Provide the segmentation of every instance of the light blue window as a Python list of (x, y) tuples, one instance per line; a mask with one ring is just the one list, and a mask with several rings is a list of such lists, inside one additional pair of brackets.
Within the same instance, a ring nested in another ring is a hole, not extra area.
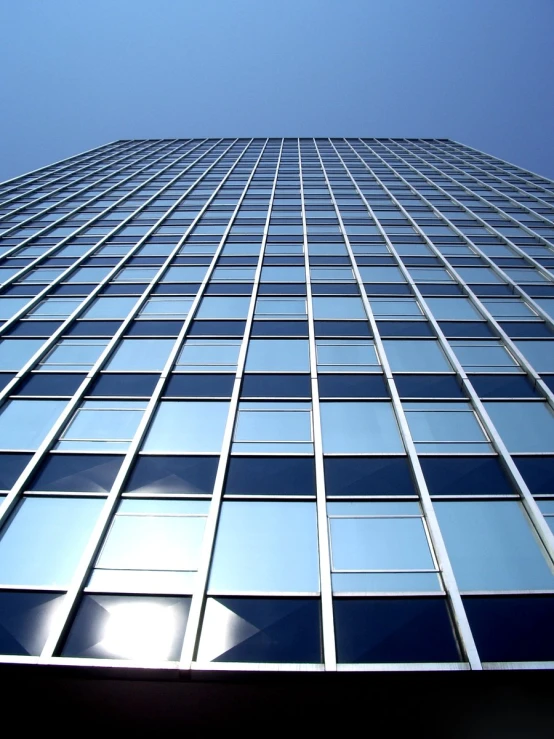
[(474, 319), (482, 319), (483, 317), (467, 297), (455, 298), (427, 297), (426, 301), (434, 316), (437, 320), (446, 319), (469, 320)]
[(269, 372), (276, 371), (303, 371), (308, 372), (310, 368), (309, 361), (309, 340), (295, 339), (251, 339), (249, 343), (245, 370), (250, 371), (265, 371)]
[(148, 299), (141, 310), (139, 316), (141, 318), (180, 319), (185, 319), (187, 316), (193, 301), (192, 298), (170, 297), (159, 297), (155, 296)]
[(366, 319), (367, 317), (361, 298), (357, 297), (336, 297), (313, 297), (313, 311), (315, 319), (355, 319), (359, 318)]
[(71, 275), (65, 279), (66, 282), (73, 283), (100, 283), (111, 271), (113, 267), (82, 267), (71, 273)]
[(161, 371), (164, 367), (175, 343), (174, 339), (123, 339), (119, 344), (115, 352), (105, 368), (112, 371)]
[(164, 257), (170, 255), (174, 248), (174, 246), (170, 244), (160, 244), (150, 243), (152, 244), (147, 244), (140, 248), (136, 254), (140, 256), (160, 256)]
[(222, 505), (208, 587), (210, 592), (262, 593), (319, 592), (317, 532), (315, 502), (255, 501), (227, 501)]
[(523, 319), (527, 318), (536, 319), (538, 318), (537, 314), (522, 300), (518, 298), (490, 299), (482, 298), (481, 301), (494, 318), (502, 320), (511, 319)]
[(311, 267), (310, 270), (311, 281), (342, 282), (354, 282), (354, 275), (351, 267)]
[(57, 251), (56, 252), (56, 257), (78, 257), (82, 256), (88, 252), (92, 248), (90, 245), (82, 244), (84, 245), (75, 244), (65, 246)]
[(554, 413), (548, 404), (544, 402), (486, 402), (485, 407), (503, 441), (506, 445), (510, 453), (521, 452), (554, 452)]
[(19, 269), (13, 268), (0, 268), (0, 285), (6, 281), (19, 272)]
[(196, 316), (198, 318), (214, 319), (223, 318), (246, 319), (250, 303), (250, 297), (215, 297), (209, 296), (203, 298)]
[(317, 367), (319, 372), (363, 372), (380, 370), (380, 366), (373, 341), (367, 340), (354, 340), (344, 339), (328, 340), (316, 339)]
[(400, 256), (409, 256), (407, 255), (424, 256), (433, 255), (433, 251), (425, 244), (401, 244), (393, 243), (394, 248)]
[(307, 315), (307, 306), (305, 298), (280, 298), (258, 297), (256, 301), (255, 314), (256, 318), (305, 318)]
[(34, 269), (29, 272), (22, 278), (21, 282), (26, 283), (47, 283), (51, 282), (61, 275), (65, 270), (61, 268), (39, 268)]
[(537, 270), (533, 269), (504, 268), (504, 271), (510, 278), (519, 283), (541, 283), (550, 282), (550, 280)]
[(103, 591), (160, 593), (175, 594), (192, 592), (199, 563), (203, 536), (210, 501), (178, 500), (146, 500), (128, 499), (122, 501), (108, 533), (88, 586)]
[(44, 343), (44, 339), (8, 339), (0, 341), (0, 370), (9, 370), (16, 371), (20, 370), (39, 349)]
[(9, 450), (25, 450), (36, 451), (67, 404), (67, 400), (31, 400), (15, 399), (9, 401), (0, 411), (0, 449)]
[(520, 340), (513, 342), (523, 355), (532, 365), (534, 369), (540, 372), (549, 372), (554, 371), (554, 341), (544, 340)]
[(441, 588), (421, 512), (417, 503), (400, 502), (327, 502), (331, 551), (332, 583), (334, 592), (368, 592), (437, 591)]
[(108, 343), (108, 340), (100, 339), (62, 339), (50, 351), (39, 364), (38, 369), (42, 371), (87, 371), (91, 369), (99, 358)]
[(27, 304), (32, 299), (29, 297), (16, 297), (12, 298), (8, 297), (0, 297), (0, 320), (8, 320)]
[(238, 359), (241, 344), (240, 340), (225, 339), (217, 340), (188, 339), (181, 350), (176, 363), (175, 369), (195, 372), (200, 371), (235, 371)]
[(229, 405), (227, 402), (175, 401), (162, 401), (159, 405), (143, 445), (143, 452), (181, 452), (185, 453), (206, 452), (218, 453), (221, 449)]
[(0, 582), (6, 585), (25, 586), (39, 586), (57, 588), (68, 588), (81, 556), (104, 504), (104, 500), (66, 497), (25, 497), (18, 507), (8, 526), (4, 529), (0, 541)]
[(233, 452), (299, 452), (313, 452), (313, 437), (311, 403), (301, 402), (243, 402), (239, 404), (233, 439)]
[(123, 267), (112, 280), (115, 282), (150, 282), (155, 276), (160, 269), (157, 267)]
[(391, 403), (387, 401), (380, 402), (324, 402), (320, 405), (324, 453), (372, 453), (403, 452), (404, 448), (400, 435), (398, 426)]
[(383, 344), (392, 371), (404, 372), (436, 372), (453, 371), (438, 341), (432, 340), (418, 340), (404, 339), (402, 340), (384, 340)]
[(369, 302), (374, 315), (377, 318), (422, 317), (422, 312), (420, 306), (415, 298), (371, 298)]
[(464, 591), (540, 590), (554, 588), (554, 579), (552, 565), (543, 551), (537, 536), (520, 503), (516, 501), (478, 501), (451, 502), (441, 501), (435, 503), (435, 509), (459, 588)]
[(161, 279), (162, 282), (181, 282), (188, 283), (201, 282), (205, 277), (209, 266), (173, 266), (168, 268)]
[(449, 272), (444, 268), (440, 267), (430, 268), (422, 268), (410, 267), (409, 272), (412, 278), (417, 282), (452, 282), (453, 279)]
[(137, 297), (99, 297), (93, 303), (85, 312), (82, 317), (89, 319), (121, 319), (126, 318), (137, 302)]
[(254, 281), (256, 267), (216, 267), (213, 272), (211, 279), (214, 281), (229, 281), (233, 282), (240, 281)]
[(405, 282), (406, 280), (400, 269), (394, 266), (362, 266), (358, 268), (363, 282)]
[(497, 273), (490, 268), (480, 267), (457, 267), (456, 269), (460, 277), (465, 281), (469, 283), (501, 283), (505, 281), (499, 277)]
[(554, 319), (554, 299), (550, 298), (535, 298), (535, 302), (540, 306), (545, 313)]
[(34, 318), (53, 319), (62, 318), (66, 318), (72, 313), (81, 305), (83, 298), (47, 298), (28, 314)]
[(492, 450), (489, 441), (470, 404), (463, 402), (405, 402), (403, 406), (412, 437), (418, 452), (477, 452), (486, 452)]
[(261, 280), (265, 282), (269, 281), (286, 282), (304, 282), (306, 278), (305, 268), (302, 266), (273, 266), (271, 267), (263, 267), (261, 273)]
[[(309, 243), (308, 248), (308, 252), (309, 256), (347, 256), (348, 252), (345, 245), (337, 242), (331, 243), (333, 242), (325, 244)], [(269, 245), (266, 248), (266, 253), (274, 253), (268, 251)]]
[(450, 344), (458, 360), (464, 369), (469, 372), (522, 372), (521, 368), (500, 340), (451, 340)]
[(56, 447), (58, 449), (77, 451), (117, 451), (126, 452), (135, 434), (146, 407), (145, 403), (141, 401), (124, 401), (115, 399), (99, 401), (87, 400), (76, 411), (61, 435)]

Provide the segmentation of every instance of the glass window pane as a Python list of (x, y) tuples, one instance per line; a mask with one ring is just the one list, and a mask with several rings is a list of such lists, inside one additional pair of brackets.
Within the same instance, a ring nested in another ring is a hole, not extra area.
[(383, 343), (390, 366), (393, 371), (422, 372), (453, 371), (442, 349), (437, 341), (417, 340), (384, 340)]
[(435, 509), (458, 584), (461, 590), (488, 591), (550, 589), (554, 588), (554, 579), (552, 566), (545, 557), (530, 523), (518, 502), (507, 501), (451, 502), (441, 501), (435, 503)]
[(101, 297), (96, 299), (90, 307), (85, 312), (81, 317), (90, 319), (95, 318), (121, 319), (126, 318), (135, 305), (138, 298), (134, 297)]
[(502, 439), (511, 453), (518, 452), (554, 452), (554, 413), (547, 403), (539, 402), (485, 402), (485, 407)]
[(164, 366), (175, 343), (173, 339), (123, 339), (105, 368), (114, 371), (161, 371)]
[(249, 371), (309, 371), (309, 342), (305, 340), (273, 339), (251, 339), (249, 343), (245, 369)]
[(69, 370), (84, 371), (91, 369), (98, 359), (107, 345), (109, 341), (100, 339), (63, 339), (50, 351), (40, 363), (38, 369), (43, 370), (61, 370), (65, 371)]
[(400, 452), (404, 450), (391, 402), (322, 402), (321, 407), (321, 419), (323, 439), (323, 453), (355, 453)]
[(76, 412), (61, 436), (56, 448), (84, 451), (103, 451), (107, 450), (126, 451), (132, 441), (142, 417), (145, 407), (144, 401), (128, 401), (114, 400), (112, 401), (86, 401)]
[(532, 364), (534, 369), (540, 372), (554, 372), (554, 341), (524, 340), (514, 341), (514, 343), (526, 359)]
[(488, 440), (482, 428), (468, 403), (427, 403), (405, 402), (404, 407), (409, 428), (418, 451), (471, 452), (487, 451), (488, 445)]
[(203, 298), (195, 318), (204, 318), (208, 319), (219, 318), (225, 318), (244, 319), (247, 317), (250, 301), (250, 297), (207, 297)]
[(15, 399), (8, 402), (0, 412), (0, 448), (8, 450), (25, 450), (36, 451), (67, 404), (67, 400), (23, 400)]
[(348, 298), (338, 297), (313, 297), (313, 310), (315, 319), (346, 319), (367, 318), (365, 310), (361, 299), (357, 297)]
[(290, 452), (313, 452), (311, 404), (296, 402), (292, 403), (258, 402), (242, 402), (239, 406), (233, 440), (233, 451)]
[(258, 317), (276, 317), (283, 316), (288, 318), (295, 317), (304, 317), (307, 315), (306, 298), (273, 298), (259, 297), (256, 302), (255, 315)]
[(104, 503), (102, 499), (26, 497), (19, 506), (12, 520), (4, 530), (0, 542), (0, 582), (10, 585), (29, 586), (68, 587), (77, 565)]
[(316, 340), (317, 363), (319, 371), (370, 371), (380, 367), (373, 341), (355, 340)]
[(499, 340), (467, 341), (458, 340), (460, 341), (451, 340), (450, 344), (458, 360), (464, 369), (470, 372), (520, 372), (521, 369), (513, 357)]
[(199, 371), (234, 371), (236, 368), (241, 344), (241, 340), (203, 340), (187, 339), (178, 357), (175, 368), (180, 370)]
[(481, 315), (468, 298), (451, 298), (427, 297), (426, 301), (433, 314), (436, 319), (457, 319), (461, 320), (472, 319), (482, 319)]
[(222, 444), (229, 404), (228, 402), (172, 401), (162, 401), (159, 405), (143, 446), (143, 451), (152, 452), (219, 452)]
[(0, 342), (0, 370), (12, 370), (16, 371), (20, 370), (39, 349), (44, 343), (43, 339), (5, 339)]
[(273, 502), (229, 501), (223, 503), (219, 522), (209, 583), (209, 591), (218, 592), (319, 592), (318, 557), (315, 502)]

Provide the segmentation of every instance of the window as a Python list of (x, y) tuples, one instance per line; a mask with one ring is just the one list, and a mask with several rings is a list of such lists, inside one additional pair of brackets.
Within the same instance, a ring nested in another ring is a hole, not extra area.
[(179, 401), (162, 401), (158, 407), (142, 448), (146, 452), (181, 452), (185, 453), (206, 452), (218, 453), (221, 449), (229, 405), (229, 402)]
[(398, 427), (391, 403), (378, 401), (374, 402), (323, 402), (320, 406), (324, 453), (369, 453), (400, 452), (404, 451)]
[(11, 450), (26, 450), (33, 451), (37, 450), (51, 429), (53, 425), (67, 404), (67, 400), (34, 400), (12, 399), (0, 411), (0, 449)]
[(453, 278), (447, 270), (439, 267), (431, 268), (418, 268), (410, 267), (409, 272), (412, 278), (417, 282), (454, 282)]
[(211, 593), (246, 592), (319, 592), (318, 557), (315, 502), (255, 501), (227, 501), (222, 504), (208, 587)]
[(233, 451), (260, 452), (313, 452), (312, 418), (311, 403), (301, 402), (241, 402), (238, 409), (233, 441)]
[(393, 266), (361, 266), (359, 269), (360, 274), (364, 282), (375, 282), (379, 283), (384, 282), (407, 282), (400, 268)]
[(333, 590), (337, 592), (368, 591), (406, 591), (439, 590), (440, 586), (423, 519), (418, 503), (404, 502), (327, 502), (328, 509)]
[(365, 340), (350, 340), (344, 339), (330, 340), (318, 339), (316, 343), (317, 365), (319, 372), (359, 372), (380, 370), (380, 366), (373, 341)]
[(175, 343), (173, 339), (123, 339), (118, 345), (115, 352), (104, 369), (113, 371), (161, 371), (164, 367)]
[(484, 404), (499, 434), (511, 453), (520, 452), (554, 452), (554, 413), (546, 402), (491, 402)]
[(434, 317), (439, 320), (446, 319), (468, 320), (475, 319), (482, 319), (483, 317), (468, 298), (451, 298), (427, 297), (426, 301)]
[(159, 593), (176, 594), (191, 592), (198, 567), (204, 529), (210, 501), (162, 500), (125, 499), (121, 502), (97, 561), (88, 586), (102, 591)]
[(202, 371), (235, 371), (238, 359), (241, 344), (241, 340), (215, 340), (209, 340), (187, 339), (179, 355), (175, 366), (176, 370), (193, 372)]
[(208, 319), (226, 318), (239, 319), (244, 319), (247, 317), (250, 303), (250, 297), (204, 297), (195, 318)]
[(54, 318), (52, 319), (66, 318), (78, 308), (81, 304), (83, 298), (77, 298), (73, 299), (67, 298), (49, 298), (43, 301), (28, 314), (34, 318)]
[(492, 299), (482, 298), (481, 301), (494, 318), (503, 320), (508, 319), (519, 319), (526, 318), (537, 319), (538, 315), (521, 299), (506, 298), (502, 299)]
[(442, 349), (437, 341), (425, 340), (415, 340), (403, 339), (401, 340), (384, 340), (383, 343), (390, 367), (393, 372), (436, 372), (453, 371)]
[(83, 313), (82, 318), (93, 319), (121, 319), (126, 318), (129, 313), (134, 307), (137, 301), (137, 297), (101, 297), (96, 299), (90, 307)]
[(289, 319), (294, 318), (305, 318), (307, 315), (306, 298), (280, 298), (258, 297), (256, 303), (255, 314), (256, 318), (278, 318), (285, 317)]
[(87, 371), (91, 369), (97, 361), (108, 343), (108, 340), (96, 339), (61, 339), (50, 351), (39, 364), (38, 369), (41, 371)]
[(293, 371), (309, 371), (310, 367), (309, 360), (309, 341), (300, 339), (251, 339), (249, 343), (245, 369), (249, 371), (265, 371), (270, 372)]
[(489, 591), (554, 589), (554, 577), (551, 563), (542, 549), (521, 504), (515, 501), (473, 501), (451, 502), (442, 501), (434, 503), (436, 512), (458, 585), (463, 591)]
[(371, 298), (369, 302), (374, 315), (376, 319), (406, 317), (422, 317), (422, 312), (420, 306), (415, 298), (398, 298), (394, 299), (388, 298)]
[(56, 449), (83, 451), (106, 451), (110, 450), (124, 452), (128, 449), (140, 422), (146, 406), (144, 401), (115, 400), (86, 400), (75, 413), (63, 432), (57, 444)]
[(306, 278), (305, 268), (302, 266), (263, 266), (261, 273), (261, 280), (265, 282), (269, 281), (284, 282), (303, 282)]
[(123, 267), (112, 280), (115, 282), (124, 282), (139, 283), (150, 282), (155, 276), (160, 269), (157, 267)]
[(533, 365), (534, 369), (540, 372), (554, 372), (554, 341), (521, 340), (519, 341), (514, 341), (514, 343), (528, 361)]
[(469, 283), (504, 283), (503, 279), (499, 277), (497, 273), (490, 268), (480, 267), (456, 267), (457, 271), (461, 279)]
[(104, 280), (105, 277), (111, 272), (112, 268), (110, 267), (81, 267), (70, 274), (65, 280), (65, 282), (72, 283), (98, 283)]
[(67, 588), (69, 584), (104, 503), (101, 499), (50, 497), (24, 497), (3, 533), (0, 542), (0, 582), (6, 585), (29, 586), (46, 586), (54, 588)]
[(481, 340), (477, 341), (459, 340), (450, 340), (450, 344), (460, 363), (467, 372), (518, 372), (522, 371), (514, 358), (500, 340)]
[(28, 297), (13, 298), (7, 297), (0, 297), (0, 320), (8, 320), (29, 302), (30, 298)]
[(167, 269), (160, 282), (199, 282), (203, 281), (206, 275), (208, 268), (207, 266), (172, 266)]
[(43, 345), (44, 341), (40, 339), (8, 339), (0, 341), (0, 369), (16, 371), (20, 370), (31, 358), (39, 349)]
[(362, 301), (359, 297), (313, 297), (313, 311), (315, 319), (368, 319), (366, 314)]
[(485, 452), (490, 450), (489, 440), (473, 411), (470, 403), (444, 402), (437, 403), (429, 402), (405, 402), (403, 405), (411, 434), (418, 452)]
[(185, 319), (187, 316), (193, 301), (192, 298), (166, 297), (150, 297), (144, 305), (139, 314), (140, 318), (148, 318)]
[[(212, 281), (228, 281), (232, 282), (243, 281), (253, 281), (255, 276), (256, 268), (254, 267), (216, 267), (213, 272), (211, 278)], [(173, 270), (178, 268), (169, 268)]]
[(343, 282), (354, 282), (354, 275), (351, 267), (316, 267), (312, 266), (310, 270), (311, 281)]

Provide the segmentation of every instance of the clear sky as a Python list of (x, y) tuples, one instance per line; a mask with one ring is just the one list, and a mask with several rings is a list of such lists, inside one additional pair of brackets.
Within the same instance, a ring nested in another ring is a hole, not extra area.
[(554, 0), (0, 0), (0, 147), (0, 181), (119, 138), (243, 136), (407, 136), (448, 137), (554, 178)]

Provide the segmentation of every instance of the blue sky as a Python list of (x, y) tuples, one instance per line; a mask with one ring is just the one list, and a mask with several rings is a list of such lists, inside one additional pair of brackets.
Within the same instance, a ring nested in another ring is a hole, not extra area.
[(0, 90), (1, 96), (0, 181), (119, 138), (238, 136), (446, 136), (554, 178), (554, 40), (554, 0), (61, 0), (0, 0)]

